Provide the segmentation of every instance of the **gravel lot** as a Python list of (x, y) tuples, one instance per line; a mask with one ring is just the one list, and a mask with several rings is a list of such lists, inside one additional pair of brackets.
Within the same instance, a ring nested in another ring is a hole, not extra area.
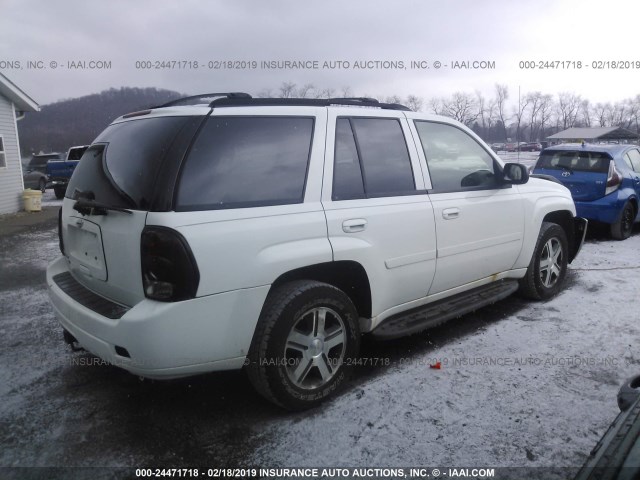
[[(617, 413), (616, 392), (624, 379), (640, 371), (640, 317), (635, 300), (640, 287), (640, 233), (623, 242), (613, 242), (595, 230), (572, 266), (565, 291), (548, 302), (528, 303), (515, 296), (428, 332), (385, 344), (365, 340), (362, 355), (368, 363), (359, 368), (349, 390), (319, 410), (291, 415), (268, 404), (253, 392), (242, 372), (217, 373), (170, 382), (143, 381), (84, 352), (73, 353), (63, 344), (60, 328), (47, 301), (45, 266), (59, 254), (55, 218), (18, 234), (0, 237), (0, 466), (52, 466), (201, 467), (399, 466), (498, 467), (502, 466), (579, 467)], [(44, 205), (56, 203), (48, 191)], [(440, 360), (442, 369), (429, 368)]]

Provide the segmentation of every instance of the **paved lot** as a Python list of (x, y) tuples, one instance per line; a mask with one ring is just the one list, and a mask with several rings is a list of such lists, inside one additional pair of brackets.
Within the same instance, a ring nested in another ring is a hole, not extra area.
[[(59, 255), (55, 214), (0, 238), (0, 466), (128, 466), (132, 467), (313, 466), (494, 466), (579, 467), (617, 413), (615, 394), (622, 380), (640, 371), (640, 320), (636, 300), (640, 285), (640, 232), (625, 242), (613, 242), (595, 232), (572, 267), (565, 292), (545, 303), (528, 303), (514, 297), (426, 333), (387, 343), (364, 342), (363, 357), (371, 360), (360, 368), (349, 390), (319, 410), (291, 415), (271, 406), (253, 392), (242, 372), (212, 374), (171, 382), (142, 381), (83, 352), (73, 353), (66, 348), (47, 299), (44, 274), (47, 263)], [(428, 367), (438, 360), (443, 366), (439, 371)], [(0, 231), (6, 232), (7, 220), (0, 220)]]

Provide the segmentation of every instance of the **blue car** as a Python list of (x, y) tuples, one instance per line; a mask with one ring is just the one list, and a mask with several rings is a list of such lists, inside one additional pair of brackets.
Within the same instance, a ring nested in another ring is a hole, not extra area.
[(633, 145), (564, 144), (547, 148), (542, 151), (532, 173), (553, 176), (570, 190), (576, 206), (578, 216), (593, 221), (609, 224), (612, 237), (622, 241), (631, 235), (634, 223), (640, 220), (639, 212), (640, 184), (640, 147)]

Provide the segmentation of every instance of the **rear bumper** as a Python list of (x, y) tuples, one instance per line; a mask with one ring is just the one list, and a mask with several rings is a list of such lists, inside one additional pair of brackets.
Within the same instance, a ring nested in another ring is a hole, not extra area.
[(594, 221), (610, 224), (616, 222), (628, 198), (621, 197), (617, 192), (613, 193), (595, 201), (575, 201), (576, 210), (578, 216)]
[[(243, 366), (263, 303), (269, 290), (269, 286), (234, 291), (173, 303), (158, 302), (146, 299), (133, 306), (120, 318), (108, 318), (81, 304), (62, 290), (52, 278), (56, 275), (68, 271), (66, 258), (61, 257), (49, 265), (47, 272), (47, 283), (51, 302), (57, 317), (62, 326), (74, 336), (82, 347), (99, 357), (134, 374), (150, 378), (174, 378), (212, 371), (238, 369)], [(116, 346), (121, 354), (125, 349), (129, 357), (116, 353)]]
[(69, 178), (59, 177), (50, 177), (50, 182), (49, 182), (51, 186), (56, 186), (67, 185), (69, 182)]

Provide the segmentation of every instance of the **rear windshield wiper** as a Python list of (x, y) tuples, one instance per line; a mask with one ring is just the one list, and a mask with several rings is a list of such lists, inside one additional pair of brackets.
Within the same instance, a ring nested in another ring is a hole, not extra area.
[(91, 200), (84, 198), (79, 198), (73, 206), (73, 209), (77, 211), (83, 215), (107, 215), (108, 210), (123, 212), (123, 213), (132, 214), (132, 211), (121, 207), (114, 206)]

